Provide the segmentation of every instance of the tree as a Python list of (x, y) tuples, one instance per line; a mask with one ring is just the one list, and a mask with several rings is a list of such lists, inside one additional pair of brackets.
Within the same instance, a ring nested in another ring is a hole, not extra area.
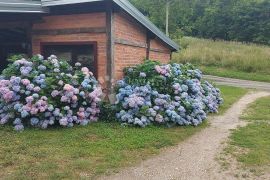
[(190, 36), (194, 36), (206, 38), (230, 40), (234, 40), (267, 44), (270, 44), (270, 0), (154, 0), (131, 0), (133, 4), (139, 8), (148, 18), (162, 30), (168, 34), (173, 38), (178, 38), (183, 35)]

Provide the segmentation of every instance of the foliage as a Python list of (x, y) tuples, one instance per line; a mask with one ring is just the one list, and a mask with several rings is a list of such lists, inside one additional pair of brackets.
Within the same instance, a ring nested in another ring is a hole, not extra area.
[(208, 112), (217, 112), (219, 106), (223, 101), (220, 95), (220, 91), (209, 83), (205, 81), (201, 82), (202, 75), (200, 71), (189, 64), (185, 65), (179, 64), (172, 64), (160, 65), (159, 63), (152, 61), (145, 61), (144, 63), (133, 68), (127, 68), (125, 71), (125, 75), (124, 79), (118, 82), (117, 99), (116, 103), (119, 109), (119, 113), (117, 113), (117, 118), (124, 124), (132, 124), (144, 127), (152, 123), (172, 125), (198, 125), (204, 121)]
[(99, 117), (100, 120), (104, 122), (116, 122), (117, 120), (115, 116), (117, 112), (116, 106), (115, 106), (112, 104), (106, 101), (103, 101), (100, 106), (100, 110), (101, 110)]
[[(170, 0), (170, 17), (169, 28), (171, 36), (175, 37), (181, 34), (188, 36), (192, 36), (208, 38), (240, 41), (270, 44), (270, 19), (269, 15), (270, 7), (270, 0)], [(168, 0), (131, 0), (132, 3), (142, 11), (144, 15), (148, 16), (159, 28), (165, 30), (165, 2)]]
[(43, 128), (53, 125), (59, 125), (69, 127), (71, 127), (75, 124), (85, 125), (92, 121), (96, 121), (100, 111), (98, 105), (101, 100), (100, 98), (102, 91), (93, 75), (86, 67), (80, 68), (81, 64), (77, 62), (75, 68), (71, 67), (66, 61), (58, 61), (56, 56), (51, 56), (45, 61), (41, 55), (28, 59), (23, 59), (15, 60), (13, 57), (11, 63), (3, 72), (0, 82), (0, 123), (5, 124), (9, 123), (14, 125), (15, 129), (19, 131), (23, 130), (25, 126), (31, 126)]

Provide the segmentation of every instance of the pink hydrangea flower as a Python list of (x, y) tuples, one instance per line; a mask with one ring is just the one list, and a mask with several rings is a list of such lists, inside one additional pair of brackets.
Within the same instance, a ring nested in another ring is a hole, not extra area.
[(66, 96), (62, 96), (61, 98), (61, 102), (68, 102), (68, 98)]
[(3, 97), (6, 102), (10, 102), (12, 99), (14, 95), (14, 92), (10, 91), (8, 92), (4, 94), (3, 93)]
[(72, 95), (72, 101), (75, 102), (79, 99), (78, 98), (75, 94), (73, 97)]
[(34, 107), (33, 107), (30, 112), (32, 115), (36, 115), (38, 113), (38, 109)]
[(97, 87), (93, 92), (89, 93), (89, 97), (93, 100), (95, 101), (93, 102), (99, 102), (102, 100), (98, 97), (101, 97), (103, 93), (101, 87)]
[(27, 97), (26, 98), (26, 102), (28, 103), (32, 103), (34, 100), (33, 96), (29, 96)]
[(82, 71), (84, 75), (89, 75), (90, 72), (88, 68), (86, 67), (84, 67), (80, 70)]
[(73, 90), (73, 86), (69, 85), (70, 84), (65, 84), (64, 88), (62, 88), (66, 91), (72, 91)]
[(164, 65), (162, 66), (156, 65), (155, 68), (156, 71), (160, 74), (164, 76), (169, 76), (171, 71), (170, 66), (168, 65)]
[(38, 92), (42, 89), (41, 88), (37, 86), (36, 87), (35, 86), (33, 90), (34, 92)]
[(80, 119), (84, 119), (85, 117), (85, 113), (80, 111), (81, 112), (77, 112), (77, 114), (79, 118)]
[(30, 84), (30, 81), (27, 79), (22, 79), (21, 81), (24, 86), (26, 86)]
[(55, 90), (53, 90), (51, 94), (52, 97), (55, 97), (59, 95), (61, 93), (59, 91)]

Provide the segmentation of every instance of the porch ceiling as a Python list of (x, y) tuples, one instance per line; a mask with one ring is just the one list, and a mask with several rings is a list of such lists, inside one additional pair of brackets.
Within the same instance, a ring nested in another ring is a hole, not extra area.
[(26, 42), (27, 40), (27, 30), (22, 28), (9, 28), (1, 29), (0, 27), (0, 42), (1, 40), (0, 44), (3, 43), (13, 43), (10, 41), (17, 42)]

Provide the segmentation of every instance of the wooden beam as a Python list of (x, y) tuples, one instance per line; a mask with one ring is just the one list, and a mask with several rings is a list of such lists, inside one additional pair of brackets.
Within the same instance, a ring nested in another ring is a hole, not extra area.
[(146, 42), (147, 46), (146, 51), (146, 59), (148, 60), (150, 57), (150, 52), (151, 40), (149, 34), (150, 33), (147, 33), (146, 38)]
[(10, 22), (28, 22), (33, 21), (40, 20), (42, 16), (42, 14), (37, 14), (19, 13), (21, 14), (15, 13), (3, 13), (2, 15), (1, 13), (0, 20), (1, 23)]
[(106, 33), (106, 28), (104, 27), (100, 27), (96, 28), (73, 28), (59, 29), (55, 29), (51, 30), (47, 29), (41, 30), (34, 30), (32, 31), (32, 35), (65, 35), (72, 34), (89, 33)]
[(108, 0), (106, 4), (106, 16), (107, 42), (107, 74), (108, 78), (105, 79), (109, 82), (107, 82), (108, 93), (112, 94), (114, 91), (113, 85), (113, 81), (115, 81), (114, 76), (114, 45), (113, 26), (113, 5), (111, 0)]
[(0, 35), (5, 39), (13, 39), (11, 38), (18, 39), (26, 39), (25, 37), (26, 33), (22, 34), (20, 33), (16, 33), (12, 31), (11, 31), (8, 29), (0, 29)]
[(168, 50), (169, 51), (158, 49), (150, 48), (150, 51), (155, 52), (161, 53), (165, 53), (168, 54), (166, 53), (170, 54), (172, 52)]
[(19, 28), (8, 28), (8, 29), (10, 32), (22, 35), (25, 35), (26, 33), (27, 32), (23, 29)]
[(113, 41), (117, 44), (120, 44), (129, 46), (143, 48), (147, 48), (147, 44), (145, 43), (136, 42), (128, 40), (122, 39), (116, 38), (118, 39), (116, 39)]
[(0, 29), (3, 29), (10, 28), (8, 29), (13, 28), (24, 28), (28, 27), (30, 23), (28, 22), (0, 22)]

